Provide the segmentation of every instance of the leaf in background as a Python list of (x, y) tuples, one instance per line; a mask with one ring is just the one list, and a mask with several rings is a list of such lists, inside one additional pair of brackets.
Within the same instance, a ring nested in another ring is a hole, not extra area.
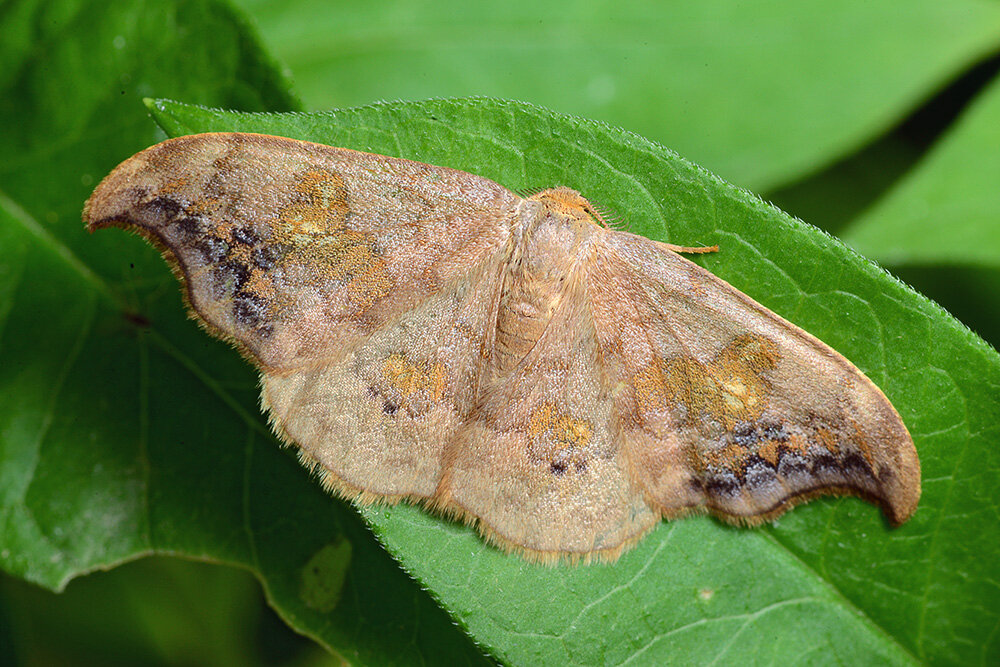
[(237, 15), (223, 4), (207, 0), (152, 0), (139, 5), (29, 0), (7, 4), (0, 18), (4, 46), (0, 48), (0, 123), (0, 182), (7, 193), (58, 238), (89, 259), (101, 257), (100, 249), (80, 229), (80, 202), (125, 152), (129, 154), (161, 138), (141, 108), (140, 98), (153, 94), (174, 95), (200, 102), (248, 110), (291, 110), (299, 107), (288, 86)]
[[(3, 379), (8, 399), (4, 404), (3, 506), (7, 543), (23, 538), (39, 539), (48, 527), (39, 515), (16, 518), (19, 502), (39, 489), (39, 447), (53, 445), (52, 429), (64, 423), (61, 446), (82, 454), (94, 448), (86, 440), (114, 441), (119, 467), (93, 461), (97, 468), (67, 487), (77, 492), (83, 479), (100, 488), (103, 476), (123, 475), (120, 465), (131, 466), (130, 475), (148, 466), (132, 437), (120, 432), (121, 417), (93, 420), (83, 391), (74, 424), (59, 392), (103, 308), (109, 334), (121, 336), (119, 355), (135, 350), (136, 327), (128, 325), (122, 308), (109, 301), (97, 272), (117, 265), (99, 239), (91, 239), (81, 227), (80, 208), (93, 186), (121, 158), (161, 138), (143, 111), (139, 95), (152, 90), (168, 90), (210, 103), (231, 104), (248, 109), (288, 109), (293, 103), (283, 83), (230, 12), (215, 2), (152, 1), (139, 8), (79, 3), (25, 2), (7, 5), (0, 31), (12, 38), (3, 52), (4, 89), (0, 99), (0, 181), (4, 189), (3, 326)], [(129, 556), (148, 546), (147, 517), (125, 500), (143, 492), (141, 481), (122, 481), (116, 497), (92, 509), (108, 526), (112, 515), (130, 530), (119, 540), (109, 534), (71, 534), (0, 553), (8, 570), (55, 588), (77, 572)], [(84, 362), (102, 363), (115, 358), (116, 348), (98, 342)], [(91, 398), (119, 399), (114, 376), (101, 375), (109, 385), (96, 386)], [(131, 272), (162, 277), (162, 267), (154, 253), (143, 253), (148, 269), (130, 267)], [(76, 512), (82, 506), (69, 506), (63, 503), (44, 507), (44, 512)], [(66, 540), (89, 541), (86, 548), (64, 551), (59, 545)], [(125, 375), (134, 359), (117, 359)], [(53, 474), (52, 487), (60, 486), (60, 474)], [(63, 562), (75, 551), (76, 563)], [(38, 558), (40, 548), (51, 560)]]
[(967, 265), (1000, 268), (1000, 79), (996, 79), (979, 96), (929, 155), (874, 206), (843, 231), (844, 239), (862, 252), (890, 265)]
[[(465, 664), (482, 658), (441, 609), (394, 564), (353, 511), (327, 497), (302, 474), (292, 455), (279, 450), (257, 410), (256, 376), (224, 346), (208, 339), (184, 317), (175, 282), (156, 252), (136, 237), (86, 234), (80, 219), (82, 204), (96, 183), (119, 161), (164, 137), (144, 112), (141, 96), (157, 94), (248, 110), (297, 108), (296, 100), (249, 30), (227, 5), (211, 0), (150, 0), (140, 3), (69, 2), (9, 1), (0, 11), (0, 246), (0, 497), (0, 566), (13, 575), (59, 590), (74, 576), (155, 551), (241, 564), (255, 571), (289, 623), (353, 660), (381, 664), (406, 664), (433, 656)], [(340, 559), (341, 604), (332, 614), (312, 607), (302, 597), (303, 566), (330, 545)]]
[(1000, 541), (996, 517), (1000, 498), (1000, 357), (942, 310), (823, 233), (793, 219), (658, 146), (626, 132), (521, 104), (486, 100), (445, 100), (381, 105), (326, 114), (250, 115), (159, 102), (155, 114), (170, 136), (201, 131), (255, 131), (400, 156), (471, 171), (517, 190), (560, 184), (574, 187), (621, 215), (634, 231), (679, 244), (721, 244), (721, 253), (702, 259), (706, 266), (771, 309), (809, 330), (854, 361), (887, 393), (912, 431), (923, 465), (923, 496), (917, 514), (903, 527), (890, 531), (875, 508), (854, 499), (823, 499), (798, 508), (767, 529), (738, 529), (704, 518), (665, 523), (616, 564), (546, 569), (487, 547), (471, 530), (408, 506), (365, 508), (363, 514), (392, 553), (466, 626), (476, 640), (512, 662), (571, 664), (611, 662), (724, 662), (748, 658), (761, 662), (851, 662), (862, 656), (872, 662), (991, 662), (998, 657)]
[[(0, 575), (0, 600), (8, 613), (6, 620), (0, 614), (0, 640), (6, 665), (239, 665), (243, 667), (277, 667), (281, 665), (306, 667), (306, 658), (333, 660), (321, 647), (296, 635), (268, 609), (260, 593), (259, 583), (251, 573), (238, 568), (165, 556), (145, 558), (72, 581), (59, 596), (12, 577)], [(2, 636), (5, 624), (11, 636)], [(292, 657), (280, 664), (276, 658)]]
[(905, 280), (938, 301), (995, 346), (1000, 345), (1000, 190), (1000, 79), (994, 79), (969, 106), (932, 151), (878, 201), (842, 231), (845, 240), (864, 253), (894, 267)]
[(861, 0), (814, 2), (775, 0), (735, 3), (728, 0), (620, 2), (590, 1), (470, 3), (463, 0), (348, 2), (237, 0), (255, 17), (268, 43), (290, 68), (308, 108), (346, 107), (381, 100), (480, 95), (523, 100), (575, 115), (604, 120), (655, 139), (734, 182), (762, 191), (796, 180), (871, 141), (955, 75), (1000, 46), (1000, 4), (975, 0), (944, 3), (934, 0)]

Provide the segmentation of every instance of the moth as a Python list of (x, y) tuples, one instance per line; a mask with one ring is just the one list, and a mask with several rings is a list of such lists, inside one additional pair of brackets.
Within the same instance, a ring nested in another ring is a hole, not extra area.
[(158, 247), (181, 280), (189, 309), (210, 333), (233, 343), (261, 371), (262, 403), (279, 438), (297, 446), (301, 460), (319, 474), (326, 489), (367, 502), (413, 500), (476, 525), (486, 539), (536, 560), (615, 558), (663, 519), (704, 511), (730, 522), (757, 525), (818, 494), (851, 494), (880, 505), (891, 524), (902, 524), (915, 511), (920, 493), (920, 467), (915, 447), (901, 419), (881, 391), (846, 358), (677, 253), (715, 249), (674, 246), (609, 228), (587, 198), (562, 186), (524, 198), (485, 178), (448, 168), (272, 136), (216, 132), (167, 140), (124, 161), (95, 189), (83, 212), (89, 231), (114, 226), (138, 232)]

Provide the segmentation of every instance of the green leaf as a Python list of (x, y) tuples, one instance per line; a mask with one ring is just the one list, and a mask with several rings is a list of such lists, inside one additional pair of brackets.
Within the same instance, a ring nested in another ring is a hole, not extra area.
[(679, 244), (720, 244), (722, 252), (702, 259), (705, 266), (770, 308), (825, 340), (862, 368), (891, 398), (913, 434), (923, 465), (923, 497), (917, 513), (905, 526), (890, 531), (876, 508), (854, 499), (823, 499), (797, 509), (763, 530), (733, 528), (704, 517), (666, 523), (614, 565), (534, 566), (485, 545), (471, 530), (409, 506), (365, 508), (362, 512), (390, 552), (458, 618), (476, 640), (513, 663), (690, 662), (851, 662), (862, 656), (871, 662), (989, 662), (998, 656), (1000, 534), (996, 529), (1000, 464), (1000, 360), (996, 352), (933, 304), (820, 231), (801, 223), (654, 144), (626, 132), (522, 104), (487, 100), (445, 100), (381, 105), (322, 114), (271, 115), (240, 114), (158, 101), (155, 116), (169, 134), (230, 130), (264, 132), (405, 157), (471, 171), (518, 190), (561, 184), (575, 187), (621, 216), (634, 231)]
[(151, 0), (140, 5), (26, 0), (7, 4), (0, 14), (0, 29), (4, 35), (0, 55), (0, 182), (5, 192), (44, 225), (46, 229), (90, 262), (100, 265), (103, 254), (100, 241), (89, 240), (80, 227), (80, 204), (100, 178), (125, 155), (163, 138), (142, 110), (141, 97), (153, 94), (178, 96), (193, 101), (252, 111), (297, 109), (298, 103), (240, 18), (224, 5), (210, 0)]
[(1000, 172), (1000, 78), (985, 89), (929, 155), (873, 207), (844, 230), (844, 239), (863, 252), (888, 264), (961, 265), (1000, 268), (1000, 188), (997, 183)]
[(934, 0), (844, 0), (828, 2), (769, 0), (737, 4), (728, 0), (617, 2), (585, 1), (477, 3), (453, 0), (415, 2), (315, 3), (310, 0), (239, 0), (258, 21), (267, 42), (291, 69), (309, 109), (351, 106), (383, 100), (479, 95), (516, 99), (622, 126), (658, 141), (732, 181), (762, 191), (798, 179), (871, 141), (956, 75), (1000, 46), (1000, 4), (970, 0), (944, 3)]
[(237, 665), (244, 667), (263, 667), (281, 664), (275, 659), (292, 655), (300, 660), (283, 664), (307, 665), (303, 658), (312, 657), (315, 665), (330, 663), (330, 657), (322, 647), (299, 638), (265, 607), (256, 578), (248, 572), (227, 566), (170, 557), (149, 557), (72, 581), (59, 595), (0, 573), (0, 634), (5, 664), (94, 665)]
[[(153, 93), (249, 110), (298, 108), (284, 80), (237, 14), (215, 0), (148, 0), (138, 4), (23, 0), (0, 8), (0, 233), (0, 549), (0, 567), (13, 575), (57, 590), (81, 574), (156, 551), (243, 565), (264, 581), (266, 593), (293, 626), (356, 662), (405, 665), (433, 656), (459, 663), (478, 662), (482, 657), (433, 600), (399, 569), (352, 510), (332, 501), (304, 477), (293, 456), (278, 449), (256, 410), (256, 375), (237, 358), (187, 323), (178, 307), (177, 290), (157, 253), (137, 238), (86, 234), (80, 219), (82, 204), (99, 179), (123, 158), (165, 137), (148, 118), (140, 98)], [(311, 557), (332, 550), (337, 562), (323, 571), (340, 572), (340, 585), (319, 602), (302, 589)], [(333, 612), (323, 611), (337, 595), (343, 603)]]

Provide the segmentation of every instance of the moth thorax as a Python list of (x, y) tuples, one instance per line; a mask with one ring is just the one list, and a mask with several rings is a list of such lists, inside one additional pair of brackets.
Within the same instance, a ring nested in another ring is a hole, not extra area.
[(604, 225), (603, 217), (591, 203), (577, 191), (564, 186), (560, 186), (542, 191), (530, 197), (528, 201), (536, 201), (541, 203), (550, 211), (567, 222), (571, 221), (581, 224), (599, 226)]
[(569, 220), (546, 207), (542, 212), (537, 223), (529, 227), (516, 260), (509, 266), (504, 278), (504, 285), (498, 312), (496, 336), (496, 350), (493, 364), (494, 372), (503, 376), (520, 363), (540, 338), (571, 287), (572, 277), (594, 227)]

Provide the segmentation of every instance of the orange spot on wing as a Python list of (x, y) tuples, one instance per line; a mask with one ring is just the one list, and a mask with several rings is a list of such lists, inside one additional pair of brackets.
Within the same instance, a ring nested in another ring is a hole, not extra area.
[(171, 194), (184, 189), (188, 186), (189, 180), (187, 177), (178, 177), (180, 178), (171, 179), (164, 182), (160, 189), (160, 193), (164, 195)]
[(273, 298), (274, 288), (272, 281), (268, 279), (265, 273), (258, 269), (253, 269), (251, 272), (246, 284), (244, 285), (243, 290), (265, 299)]
[(837, 437), (834, 433), (827, 428), (821, 427), (816, 429), (815, 433), (816, 437), (816, 444), (817, 444), (834, 454), (839, 454), (840, 450)]
[(779, 460), (779, 447), (781, 443), (769, 439), (763, 441), (757, 449), (757, 454), (772, 466), (777, 467)]
[(199, 215), (211, 218), (222, 206), (218, 199), (211, 198), (199, 199), (193, 202), (186, 207), (186, 212), (190, 215)]
[(737, 445), (730, 444), (722, 448), (706, 452), (703, 456), (704, 461), (709, 467), (717, 469), (724, 469), (734, 471), (741, 471), (745, 464), (748, 454), (748, 450)]
[(706, 364), (689, 356), (667, 360), (656, 359), (636, 376), (634, 382), (640, 410), (649, 410), (661, 406), (679, 405), (685, 412), (688, 419), (706, 416), (721, 423), (728, 431), (741, 422), (753, 422), (762, 415), (766, 407), (770, 387), (763, 373), (774, 368), (780, 358), (775, 343), (765, 338), (745, 333), (735, 339)]
[(425, 391), (435, 402), (442, 400), (446, 385), (447, 375), (443, 364), (439, 363), (420, 366), (409, 361), (401, 354), (395, 353), (383, 360), (383, 373), (390, 385), (398, 391), (403, 398), (408, 398), (421, 391)]
[(350, 211), (350, 197), (343, 180), (337, 173), (313, 170), (299, 175), (298, 183), (293, 188), (292, 201), (281, 210), (273, 234), (275, 242), (286, 244), (293, 248), (294, 261), (306, 266), (315, 283), (339, 286), (344, 284), (352, 304), (359, 312), (365, 310), (392, 291), (393, 284), (386, 265), (377, 252), (370, 234), (348, 229), (346, 224)]
[(855, 420), (851, 419), (850, 424), (853, 431), (850, 438), (852, 444), (858, 449), (869, 465), (872, 470), (876, 470), (874, 453), (870, 446), (866, 435), (861, 424)]
[(803, 456), (808, 454), (809, 446), (809, 442), (801, 436), (797, 434), (791, 434), (784, 445), (785, 449), (789, 451)]
[(593, 428), (589, 422), (558, 411), (552, 404), (543, 404), (534, 410), (529, 420), (527, 431), (529, 438), (529, 453), (536, 459), (565, 467), (572, 465), (578, 468), (586, 464), (587, 457), (586, 446), (590, 443), (593, 433)]

